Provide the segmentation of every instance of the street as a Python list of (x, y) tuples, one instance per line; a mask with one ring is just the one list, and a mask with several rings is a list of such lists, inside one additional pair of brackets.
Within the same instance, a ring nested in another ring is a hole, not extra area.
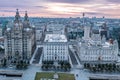
[(43, 48), (41, 47), (39, 48), (38, 49), (35, 55), (32, 63), (34, 64), (38, 64), (39, 63), (42, 52)]
[(73, 52), (69, 49), (69, 52), (71, 60), (73, 65), (78, 65), (78, 63)]

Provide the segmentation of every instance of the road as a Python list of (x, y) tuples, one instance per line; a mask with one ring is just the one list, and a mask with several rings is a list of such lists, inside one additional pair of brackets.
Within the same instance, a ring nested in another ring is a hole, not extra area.
[(39, 48), (38, 49), (38, 50), (36, 54), (35, 55), (33, 62), (33, 64), (38, 64), (39, 63), (42, 52), (43, 48), (41, 47)]
[(73, 65), (78, 65), (77, 61), (75, 57), (74, 53), (72, 53), (72, 52), (69, 48), (69, 52), (71, 60)]
[(77, 52), (75, 50), (75, 54), (77, 58), (79, 61), (80, 63), (80, 59)]

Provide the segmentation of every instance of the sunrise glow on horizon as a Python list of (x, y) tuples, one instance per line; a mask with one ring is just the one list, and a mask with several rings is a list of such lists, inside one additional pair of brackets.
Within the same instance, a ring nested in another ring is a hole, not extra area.
[(25, 11), (27, 10), (30, 17), (81, 17), (83, 12), (86, 13), (87, 18), (88, 17), (100, 17), (104, 16), (110, 18), (120, 18), (120, 1), (118, 0), (0, 0), (0, 16), (14, 16), (16, 11), (16, 8), (18, 8), (20, 12), (21, 16), (23, 16)]

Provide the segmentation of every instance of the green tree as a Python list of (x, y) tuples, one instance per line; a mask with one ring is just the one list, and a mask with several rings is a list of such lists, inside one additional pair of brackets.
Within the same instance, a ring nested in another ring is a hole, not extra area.
[(3, 67), (6, 67), (7, 63), (7, 61), (5, 57), (3, 60)]

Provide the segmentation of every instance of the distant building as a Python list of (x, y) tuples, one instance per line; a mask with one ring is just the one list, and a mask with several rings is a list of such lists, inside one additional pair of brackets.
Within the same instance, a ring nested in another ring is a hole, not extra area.
[(68, 46), (67, 39), (65, 35), (57, 34), (47, 34), (44, 41), (43, 50), (43, 61), (68, 61)]
[(69, 40), (76, 40), (77, 37), (82, 37), (84, 33), (82, 29), (78, 26), (76, 27), (72, 26), (68, 26), (70, 27), (67, 27), (67, 34), (66, 34)]
[(84, 35), (83, 39), (85, 40), (89, 40), (90, 38), (90, 33), (91, 29), (90, 31), (90, 26), (84, 26)]
[(46, 34), (65, 34), (65, 25), (61, 24), (49, 24), (47, 25)]
[(36, 30), (36, 41), (38, 41), (39, 42), (43, 36), (45, 29), (45, 23), (41, 23), (35, 22), (37, 23), (34, 23)]
[(109, 31), (106, 23), (104, 22), (97, 22), (93, 24), (92, 29), (92, 33), (100, 33), (101, 39), (104, 35), (106, 38), (109, 38)]
[(3, 35), (3, 32), (1, 24), (0, 26), (0, 37), (4, 36)]
[(2, 47), (3, 49), (4, 45), (4, 39), (3, 35), (2, 24), (0, 24), (0, 47)]
[(14, 60), (12, 61), (21, 60), (29, 60), (31, 57), (34, 51), (36, 46), (35, 45), (35, 31), (34, 27), (31, 26), (29, 22), (27, 13), (26, 11), (23, 23), (20, 19), (20, 16), (18, 10), (17, 11), (15, 17), (15, 19), (13, 23), (10, 24), (12, 25), (7, 25), (7, 29), (6, 29), (4, 37), (5, 37), (5, 44), (4, 42), (5, 46), (5, 54), (9, 61), (10, 60)]
[(0, 46), (3, 50), (4, 48), (4, 37), (0, 37)]

